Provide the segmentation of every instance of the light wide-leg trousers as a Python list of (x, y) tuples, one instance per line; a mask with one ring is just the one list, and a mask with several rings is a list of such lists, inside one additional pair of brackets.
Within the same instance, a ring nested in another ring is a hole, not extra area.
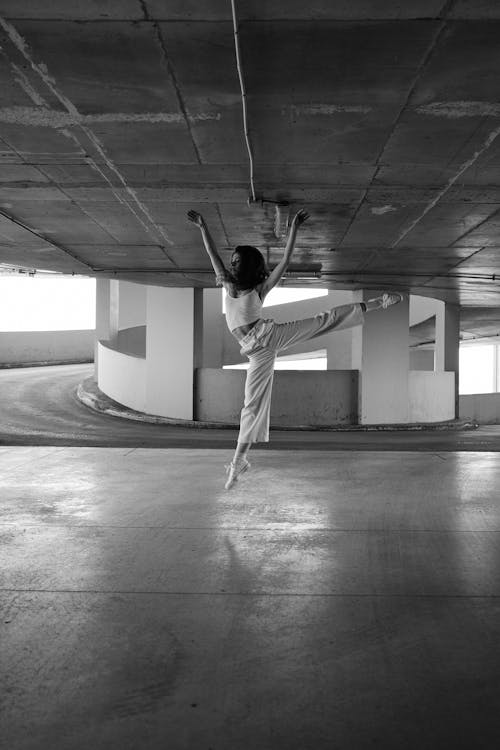
[(249, 443), (269, 441), (270, 410), (275, 360), (278, 352), (300, 342), (312, 339), (331, 331), (354, 327), (363, 323), (364, 313), (360, 303), (356, 303), (335, 307), (310, 318), (278, 324), (271, 320), (260, 320), (248, 334), (240, 341), (241, 353), (249, 358), (249, 367), (246, 375), (244, 404), (241, 414), (238, 442)]

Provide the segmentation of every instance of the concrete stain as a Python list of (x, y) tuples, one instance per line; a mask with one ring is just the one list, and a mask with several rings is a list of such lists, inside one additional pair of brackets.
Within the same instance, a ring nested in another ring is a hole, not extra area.
[(168, 699), (172, 696), (174, 689), (175, 679), (166, 679), (161, 681), (143, 686), (131, 691), (120, 700), (119, 700), (111, 707), (111, 715), (122, 718), (155, 712)]
[[(124, 649), (125, 658), (114, 664), (116, 670), (111, 671), (123, 691), (108, 707), (107, 712), (110, 717), (124, 718), (156, 712), (170, 702), (178, 690), (186, 654), (180, 641), (174, 633), (165, 628), (162, 634), (162, 644), (150, 642), (146, 639), (136, 644), (136, 649), (133, 654)], [(128, 642), (128, 631), (121, 635)]]
[[(67, 111), (63, 116), (68, 114), (74, 118), (76, 123), (81, 129), (103, 160), (106, 166), (118, 179), (132, 199), (138, 210), (130, 203), (126, 201), (126, 205), (145, 229), (155, 240), (159, 237), (169, 245), (173, 245), (173, 241), (169, 238), (163, 228), (154, 221), (148, 209), (140, 200), (136, 193), (128, 184), (119, 170), (108, 156), (103, 145), (94, 133), (80, 119), (86, 116), (81, 115), (71, 100), (58, 90), (55, 80), (49, 73), (47, 67), (44, 63), (37, 63), (32, 59), (28, 45), (12, 24), (7, 22), (4, 18), (0, 17), (0, 25), (6, 32), (14, 46), (19, 50), (31, 67), (38, 75), (48, 88)], [(100, 170), (102, 175), (111, 187), (114, 193), (118, 197), (111, 180)], [(62, 126), (57, 127), (67, 128), (68, 123), (64, 122)], [(38, 112), (46, 112), (45, 108), (41, 108)], [(81, 148), (81, 143), (77, 140)], [(166, 254), (172, 262), (171, 258)]]
[(397, 210), (397, 208), (391, 205), (383, 205), (385, 206), (376, 207), (372, 207), (370, 210), (372, 214), (377, 215), (382, 215)]
[(466, 117), (483, 117), (485, 116), (500, 117), (500, 102), (470, 101), (450, 101), (448, 102), (435, 102), (417, 107), (415, 111), (419, 114), (455, 119)]
[(23, 71), (19, 66), (12, 62), (11, 63), (12, 68), (15, 72), (14, 78), (28, 96), (37, 106), (48, 107), (47, 103), (41, 95), (36, 91)]
[[(290, 109), (293, 115), (321, 116), (328, 116), (340, 113), (345, 113), (366, 114), (372, 111), (372, 107), (368, 105), (353, 105), (331, 104), (315, 104), (311, 105), (292, 105)], [(283, 110), (284, 115), (288, 113), (288, 110)]]
[(55, 79), (49, 74), (47, 66), (43, 63), (38, 64), (32, 58), (30, 54), (29, 46), (14, 26), (0, 16), (0, 25), (8, 35), (12, 43), (24, 57), (31, 67), (39, 76), (49, 89), (68, 110), (68, 111), (77, 115), (79, 114), (75, 106), (70, 100), (57, 90)]
[[(97, 123), (153, 123), (176, 124), (182, 123), (184, 119), (183, 114), (166, 112), (152, 113), (147, 112), (139, 113), (111, 113), (83, 115), (76, 111), (68, 112), (49, 109), (43, 106), (33, 107), (8, 107), (0, 109), (0, 122), (35, 127), (48, 127), (56, 129), (60, 129), (76, 125), (89, 125)], [(197, 121), (220, 120), (220, 113), (207, 113), (190, 116), (190, 120)], [(19, 84), (26, 88), (26, 82), (22, 82), (18, 79)], [(41, 105), (44, 100), (40, 100)]]
[(500, 134), (500, 126), (489, 133), (481, 145), (468, 160), (461, 164), (457, 171), (448, 181), (445, 186), (441, 189), (418, 217), (409, 224), (391, 245), (391, 248), (396, 247), (413, 229), (424, 217), (427, 213), (433, 209), (442, 198), (450, 189), (466, 170), (473, 166), (480, 156), (488, 150), (492, 144)]
[(15, 541), (18, 533), (16, 529), (12, 530), (4, 530), (0, 531), (0, 546), (8, 544)]

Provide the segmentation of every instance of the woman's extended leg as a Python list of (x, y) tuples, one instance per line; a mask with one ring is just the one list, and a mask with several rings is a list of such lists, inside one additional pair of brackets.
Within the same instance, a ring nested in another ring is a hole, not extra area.
[(275, 325), (266, 341), (266, 345), (276, 351), (284, 349), (300, 342), (306, 341), (334, 330), (339, 330), (354, 327), (363, 323), (364, 319), (364, 311), (360, 303), (355, 303), (335, 307), (309, 318), (292, 321)]
[(334, 307), (329, 310), (320, 313), (310, 318), (303, 319), (275, 325), (265, 342), (265, 346), (277, 351), (282, 350), (301, 342), (309, 340), (332, 331), (345, 329), (361, 325), (364, 321), (364, 313), (381, 308), (386, 308), (402, 301), (402, 294), (385, 294), (365, 303), (355, 303)]

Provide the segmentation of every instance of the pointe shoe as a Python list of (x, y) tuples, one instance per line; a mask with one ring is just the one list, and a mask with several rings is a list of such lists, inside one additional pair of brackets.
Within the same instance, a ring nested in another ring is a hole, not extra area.
[(403, 295), (399, 293), (384, 293), (382, 296), (382, 309), (386, 309), (391, 306), (400, 303), (403, 299)]
[(227, 472), (228, 476), (227, 480), (225, 484), (225, 489), (228, 490), (238, 481), (239, 476), (245, 472), (250, 468), (251, 464), (245, 459), (236, 462), (232, 461), (230, 464), (225, 467)]

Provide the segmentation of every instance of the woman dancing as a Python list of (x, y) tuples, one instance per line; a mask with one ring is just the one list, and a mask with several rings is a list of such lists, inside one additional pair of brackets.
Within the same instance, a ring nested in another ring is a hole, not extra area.
[(190, 210), (187, 217), (200, 229), (204, 244), (216, 275), (216, 284), (226, 289), (226, 320), (229, 330), (239, 343), (242, 354), (248, 356), (249, 364), (246, 378), (244, 404), (241, 414), (239, 436), (233, 460), (226, 468), (228, 474), (225, 488), (230, 489), (240, 476), (251, 467), (246, 456), (253, 442), (268, 442), (271, 398), (275, 359), (278, 352), (300, 342), (311, 339), (331, 331), (353, 327), (364, 323), (364, 313), (380, 308), (386, 308), (399, 302), (403, 299), (401, 294), (385, 294), (379, 297), (363, 302), (338, 306), (309, 318), (280, 324), (262, 317), (262, 307), (265, 297), (282, 278), (290, 262), (295, 245), (298, 227), (309, 218), (306, 210), (299, 210), (291, 222), (283, 257), (271, 273), (267, 270), (264, 258), (259, 250), (253, 246), (241, 245), (236, 247), (231, 258), (231, 270), (226, 269), (202, 216), (198, 212)]

